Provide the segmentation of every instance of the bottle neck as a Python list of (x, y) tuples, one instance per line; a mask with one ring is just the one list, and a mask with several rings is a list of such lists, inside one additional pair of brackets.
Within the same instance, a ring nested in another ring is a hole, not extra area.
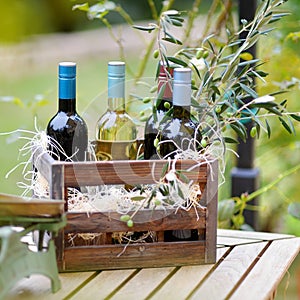
[(124, 77), (110, 77), (109, 75), (108, 80), (108, 109), (112, 111), (125, 111), (125, 82)]
[(171, 80), (168, 80), (167, 74), (163, 71), (160, 72), (158, 79), (158, 98), (159, 96), (157, 103), (157, 110), (162, 111), (168, 111), (168, 108), (165, 107), (165, 103), (167, 102), (170, 104), (172, 104), (172, 84)]
[(173, 105), (175, 106), (190, 107), (191, 103), (191, 84), (181, 83), (175, 83), (174, 81), (173, 92)]
[(173, 109), (174, 109), (173, 113), (173, 117), (176, 118), (190, 118), (191, 97), (191, 84), (189, 83), (177, 81), (174, 80), (173, 89)]
[(189, 119), (190, 117), (190, 106), (182, 106), (174, 105), (173, 108), (173, 118), (182, 119)]
[(76, 100), (74, 99), (59, 99), (59, 102), (58, 109), (60, 112), (71, 113), (75, 113), (76, 111)]
[(121, 112), (125, 112), (125, 100), (126, 99), (122, 98), (109, 97), (108, 100), (108, 109), (111, 111)]
[(72, 113), (76, 112), (76, 79), (75, 77), (73, 78), (59, 78), (59, 92), (58, 96), (59, 100), (59, 111), (67, 112), (71, 112)]

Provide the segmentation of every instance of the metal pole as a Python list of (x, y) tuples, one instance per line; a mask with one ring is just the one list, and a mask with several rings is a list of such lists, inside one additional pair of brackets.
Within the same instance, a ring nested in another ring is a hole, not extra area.
[[(254, 168), (254, 159), (255, 155), (254, 146), (254, 139), (250, 137), (249, 133), (252, 126), (252, 122), (251, 121), (246, 124), (247, 131), (249, 136), (245, 143), (240, 139), (238, 145), (237, 152), (239, 156), (237, 160), (237, 166), (231, 170), (232, 189), (231, 192), (232, 196), (239, 196), (243, 193), (250, 193), (256, 190), (258, 187), (259, 170), (256, 168)], [(256, 0), (239, 0), (239, 20), (244, 19), (251, 21), (254, 17), (257, 5)], [(256, 211), (247, 210), (244, 212), (245, 222), (258, 231), (258, 219)], [(253, 55), (253, 57), (256, 57), (256, 49), (255, 45), (247, 51)], [(247, 204), (257, 205), (258, 199), (255, 199)], [(249, 98), (244, 101), (246, 102), (253, 100)], [(244, 38), (246, 36), (241, 35), (240, 38)]]

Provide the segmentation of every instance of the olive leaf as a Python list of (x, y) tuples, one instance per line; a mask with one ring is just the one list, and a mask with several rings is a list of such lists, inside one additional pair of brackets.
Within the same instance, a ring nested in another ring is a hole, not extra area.
[(157, 29), (157, 27), (153, 25), (145, 26), (133, 25), (132, 27), (139, 30), (146, 31), (150, 32), (156, 29)]

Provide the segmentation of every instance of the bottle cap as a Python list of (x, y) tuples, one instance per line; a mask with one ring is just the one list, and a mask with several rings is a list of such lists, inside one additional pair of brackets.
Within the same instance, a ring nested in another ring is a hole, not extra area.
[(173, 105), (178, 106), (190, 106), (191, 104), (191, 92), (192, 94), (191, 85), (191, 69), (189, 68), (175, 68), (174, 71), (173, 92)]
[(125, 77), (125, 63), (120, 61), (112, 61), (108, 63), (108, 76), (111, 77)]
[(76, 77), (76, 63), (74, 62), (60, 62), (59, 65), (59, 77), (64, 78), (72, 78)]
[(120, 61), (112, 61), (108, 63), (108, 97), (111, 98), (124, 98), (125, 92), (125, 63)]
[(60, 64), (59, 62), (58, 73), (59, 84), (58, 93), (59, 99), (75, 99), (76, 97), (76, 63), (72, 62), (61, 62)]
[(189, 68), (175, 68), (174, 73), (174, 83), (183, 84), (191, 84), (191, 69)]

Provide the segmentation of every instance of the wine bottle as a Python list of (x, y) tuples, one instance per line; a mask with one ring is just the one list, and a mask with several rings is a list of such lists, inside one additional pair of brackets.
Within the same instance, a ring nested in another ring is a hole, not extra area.
[(174, 69), (173, 65), (168, 67), (160, 62), (159, 68), (158, 83), (158, 97), (156, 103), (155, 109), (147, 121), (145, 125), (144, 134), (144, 159), (158, 159), (158, 157), (154, 143), (154, 142), (158, 135), (158, 129), (159, 125), (172, 105), (172, 86), (170, 75), (172, 78)]
[[(159, 152), (162, 157), (167, 157), (174, 158), (178, 147), (182, 150), (187, 150), (191, 145), (191, 140), (196, 139), (199, 143), (201, 140), (201, 134), (197, 125), (191, 118), (190, 108), (191, 106), (191, 69), (187, 68), (174, 68), (173, 93), (173, 114), (171, 120), (167, 121), (166, 124), (161, 124), (162, 129), (160, 137), (160, 141), (165, 141), (159, 145)], [(165, 241), (192, 240), (198, 240), (198, 230), (191, 229), (193, 230), (181, 230), (165, 231)]]
[(108, 109), (99, 119), (96, 126), (96, 156), (98, 160), (122, 160), (135, 159), (137, 151), (137, 129), (135, 123), (126, 111), (125, 106), (125, 62), (113, 61), (108, 63)]
[(50, 142), (48, 149), (54, 159), (64, 161), (84, 161), (88, 145), (88, 130), (85, 121), (80, 117), (76, 111), (76, 63), (72, 62), (60, 62), (58, 69), (58, 111), (49, 122), (47, 126), (47, 134), (50, 138)]

